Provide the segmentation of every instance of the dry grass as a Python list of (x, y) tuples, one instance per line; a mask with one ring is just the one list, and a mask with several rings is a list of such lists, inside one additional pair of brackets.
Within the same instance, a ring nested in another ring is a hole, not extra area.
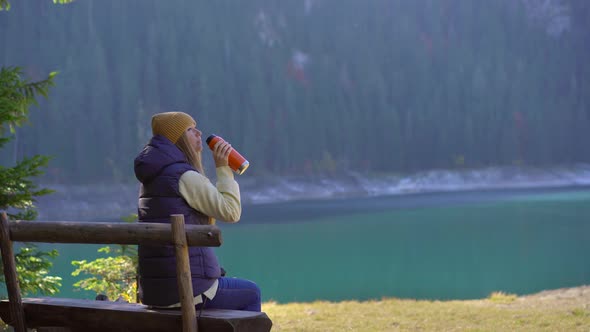
[(518, 297), (514, 295), (498, 292), (491, 294), (489, 298), (481, 300), (457, 301), (420, 301), (404, 299), (383, 299), (379, 301), (365, 301), (323, 302), (279, 304), (271, 302), (263, 304), (263, 309), (273, 321), (273, 331), (590, 331), (590, 285), (575, 288), (546, 291), (530, 296)]
[(494, 292), (489, 296), (488, 300), (489, 300), (496, 303), (502, 303), (507, 304), (513, 302), (517, 299), (517, 296), (513, 294), (509, 294), (502, 292)]

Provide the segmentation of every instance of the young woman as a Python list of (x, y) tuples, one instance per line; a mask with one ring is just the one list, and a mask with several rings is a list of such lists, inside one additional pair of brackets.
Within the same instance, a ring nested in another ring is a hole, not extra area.
[[(241, 215), (241, 204), (239, 187), (228, 164), (228, 156), (232, 149), (231, 145), (225, 142), (218, 142), (212, 150), (213, 158), (216, 166), (217, 182), (215, 187), (205, 175), (201, 162), (202, 144), (201, 131), (196, 128), (196, 122), (190, 115), (180, 112), (158, 113), (152, 117), (152, 129), (153, 137), (136, 158), (134, 164), (135, 174), (140, 183), (138, 214), (139, 222), (170, 223), (170, 214), (184, 214), (185, 224), (211, 224), (217, 219), (229, 222), (237, 222)], [(195, 305), (199, 307), (257, 311), (261, 310), (260, 291), (256, 284), (248, 280), (224, 277), (216, 256), (212, 248), (206, 247), (190, 247), (189, 252)], [(139, 255), (139, 293), (142, 303), (156, 307), (179, 307), (174, 250), (173, 246), (158, 246), (140, 245), (138, 249)]]

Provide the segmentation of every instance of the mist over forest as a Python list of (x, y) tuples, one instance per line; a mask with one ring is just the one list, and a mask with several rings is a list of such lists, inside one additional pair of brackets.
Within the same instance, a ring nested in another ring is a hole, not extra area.
[(215, 132), (230, 141), (251, 163), (248, 175), (317, 175), (354, 171), (372, 173), (409, 173), (436, 169), (469, 170), (500, 166), (549, 167), (590, 163), (590, 2), (583, 0), (505, 0), (483, 1), (461, 0), (378, 0), (230, 1), (78, 0), (64, 7), (48, 1), (14, 0), (10, 11), (0, 11), (0, 66), (22, 66), (26, 77), (32, 81), (45, 79), (50, 71), (60, 71), (47, 98), (31, 111), (30, 124), (18, 129), (15, 141), (0, 152), (0, 164), (10, 165), (26, 156), (39, 154), (55, 156), (47, 170), (46, 181), (57, 183), (134, 183), (132, 160), (151, 136), (150, 115), (166, 111), (184, 111), (194, 116), (204, 136)]

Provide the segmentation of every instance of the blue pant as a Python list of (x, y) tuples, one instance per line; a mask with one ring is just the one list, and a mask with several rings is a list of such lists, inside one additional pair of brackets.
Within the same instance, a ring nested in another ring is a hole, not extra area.
[[(204, 304), (204, 308), (209, 309), (227, 309), (253, 311), (261, 312), (261, 297), (259, 287), (253, 282), (248, 280), (235, 278), (222, 277), (218, 279), (218, 288), (216, 294), (212, 300), (207, 299)], [(201, 303), (195, 307), (200, 310)]]

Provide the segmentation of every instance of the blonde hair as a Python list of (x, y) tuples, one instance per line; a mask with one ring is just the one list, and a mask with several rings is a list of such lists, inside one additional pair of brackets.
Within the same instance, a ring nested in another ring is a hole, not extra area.
[[(185, 131), (178, 140), (175, 144), (185, 155), (188, 161), (198, 172), (204, 176), (206, 176), (205, 171), (202, 165), (201, 151), (197, 152), (190, 144), (189, 140), (187, 136), (187, 131)], [(208, 224), (215, 225), (216, 221), (213, 217), (209, 217)]]
[(187, 131), (185, 131), (178, 140), (175, 144), (185, 155), (189, 163), (201, 174), (206, 177), (205, 172), (202, 164), (201, 151), (197, 152), (190, 144), (189, 140), (187, 136)]

